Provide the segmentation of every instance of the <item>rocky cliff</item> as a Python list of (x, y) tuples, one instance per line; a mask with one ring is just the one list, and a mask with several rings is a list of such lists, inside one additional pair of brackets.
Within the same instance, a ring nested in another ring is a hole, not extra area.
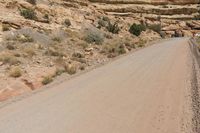
[(92, 2), (106, 3), (109, 4), (146, 4), (161, 5), (170, 4), (177, 5), (184, 4), (182, 5), (187, 4), (199, 4), (200, 2), (199, 0), (89, 0)]
[(200, 28), (200, 0), (89, 0), (97, 9), (105, 11), (107, 14), (125, 18), (125, 19), (132, 18), (141, 19), (141, 21), (145, 21), (145, 23), (150, 24), (157, 23), (161, 23), (162, 27), (162, 30), (166, 32), (169, 36), (174, 36), (172, 35), (176, 32), (180, 33), (185, 36), (190, 36), (195, 33), (199, 32)]

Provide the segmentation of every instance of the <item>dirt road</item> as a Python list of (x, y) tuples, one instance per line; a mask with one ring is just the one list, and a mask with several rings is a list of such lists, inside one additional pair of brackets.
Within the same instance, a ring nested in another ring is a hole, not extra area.
[(104, 66), (72, 79), (57, 86), (41, 92), (17, 102), (11, 104), (0, 109), (0, 133), (177, 133), (192, 132), (192, 124), (193, 114), (191, 104), (192, 104), (191, 95), (191, 86), (192, 58), (187, 38), (182, 39), (178, 38), (157, 44), (123, 57)]

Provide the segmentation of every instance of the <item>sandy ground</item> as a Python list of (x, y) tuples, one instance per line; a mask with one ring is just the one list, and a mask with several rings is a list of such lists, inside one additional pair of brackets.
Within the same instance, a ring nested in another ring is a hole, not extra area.
[(121, 58), (120, 59), (63, 83), (51, 88), (9, 105), (0, 109), (0, 133), (177, 133), (192, 132), (192, 119), (193, 115), (191, 107), (191, 83), (192, 63), (191, 54), (187, 38), (179, 39), (174, 39), (151, 46)]

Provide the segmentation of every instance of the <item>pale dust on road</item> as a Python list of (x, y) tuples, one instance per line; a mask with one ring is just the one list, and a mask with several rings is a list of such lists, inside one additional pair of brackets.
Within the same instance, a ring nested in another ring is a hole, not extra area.
[(169, 40), (149, 47), (123, 57), (102, 67), (98, 68), (80, 76), (74, 78), (57, 86), (29, 97), (0, 109), (0, 133), (188, 133), (192, 132), (192, 120), (193, 114), (191, 108), (191, 69), (192, 60), (187, 37)]

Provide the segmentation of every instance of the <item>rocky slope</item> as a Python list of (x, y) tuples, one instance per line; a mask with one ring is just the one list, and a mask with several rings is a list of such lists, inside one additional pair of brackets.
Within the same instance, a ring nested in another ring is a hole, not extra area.
[(163, 31), (165, 31), (169, 36), (173, 36), (175, 35), (175, 31), (180, 34), (186, 36), (190, 36), (195, 33), (199, 32), (200, 28), (200, 20), (199, 22), (200, 17), (199, 12), (200, 14), (200, 5), (199, 7), (200, 1), (198, 0), (90, 0), (99, 10), (103, 10), (107, 13), (111, 15), (124, 17), (128, 18), (132, 17), (137, 18), (141, 18), (147, 22), (144, 23), (161, 23)]
[(98, 9), (88, 1), (84, 0), (37, 0), (35, 4), (33, 0), (1, 0), (0, 3), (0, 101), (5, 100), (11, 97), (32, 91), (52, 82), (54, 80), (59, 79), (61, 74), (63, 77), (68, 78), (72, 75), (92, 68), (98, 65), (108, 61), (117, 56), (140, 48), (146, 46), (146, 42), (159, 39), (161, 38), (160, 34), (152, 30), (143, 31), (140, 36), (135, 36), (129, 33), (130, 24), (134, 22), (140, 23), (140, 19), (136, 20), (132, 18), (127, 21), (122, 18), (107, 14), (102, 10)]
[(182, 5), (187, 4), (199, 4), (200, 2), (199, 0), (89, 0), (92, 2), (106, 3), (109, 4), (148, 4), (159, 5), (163, 5), (170, 4), (177, 5), (184, 4)]

